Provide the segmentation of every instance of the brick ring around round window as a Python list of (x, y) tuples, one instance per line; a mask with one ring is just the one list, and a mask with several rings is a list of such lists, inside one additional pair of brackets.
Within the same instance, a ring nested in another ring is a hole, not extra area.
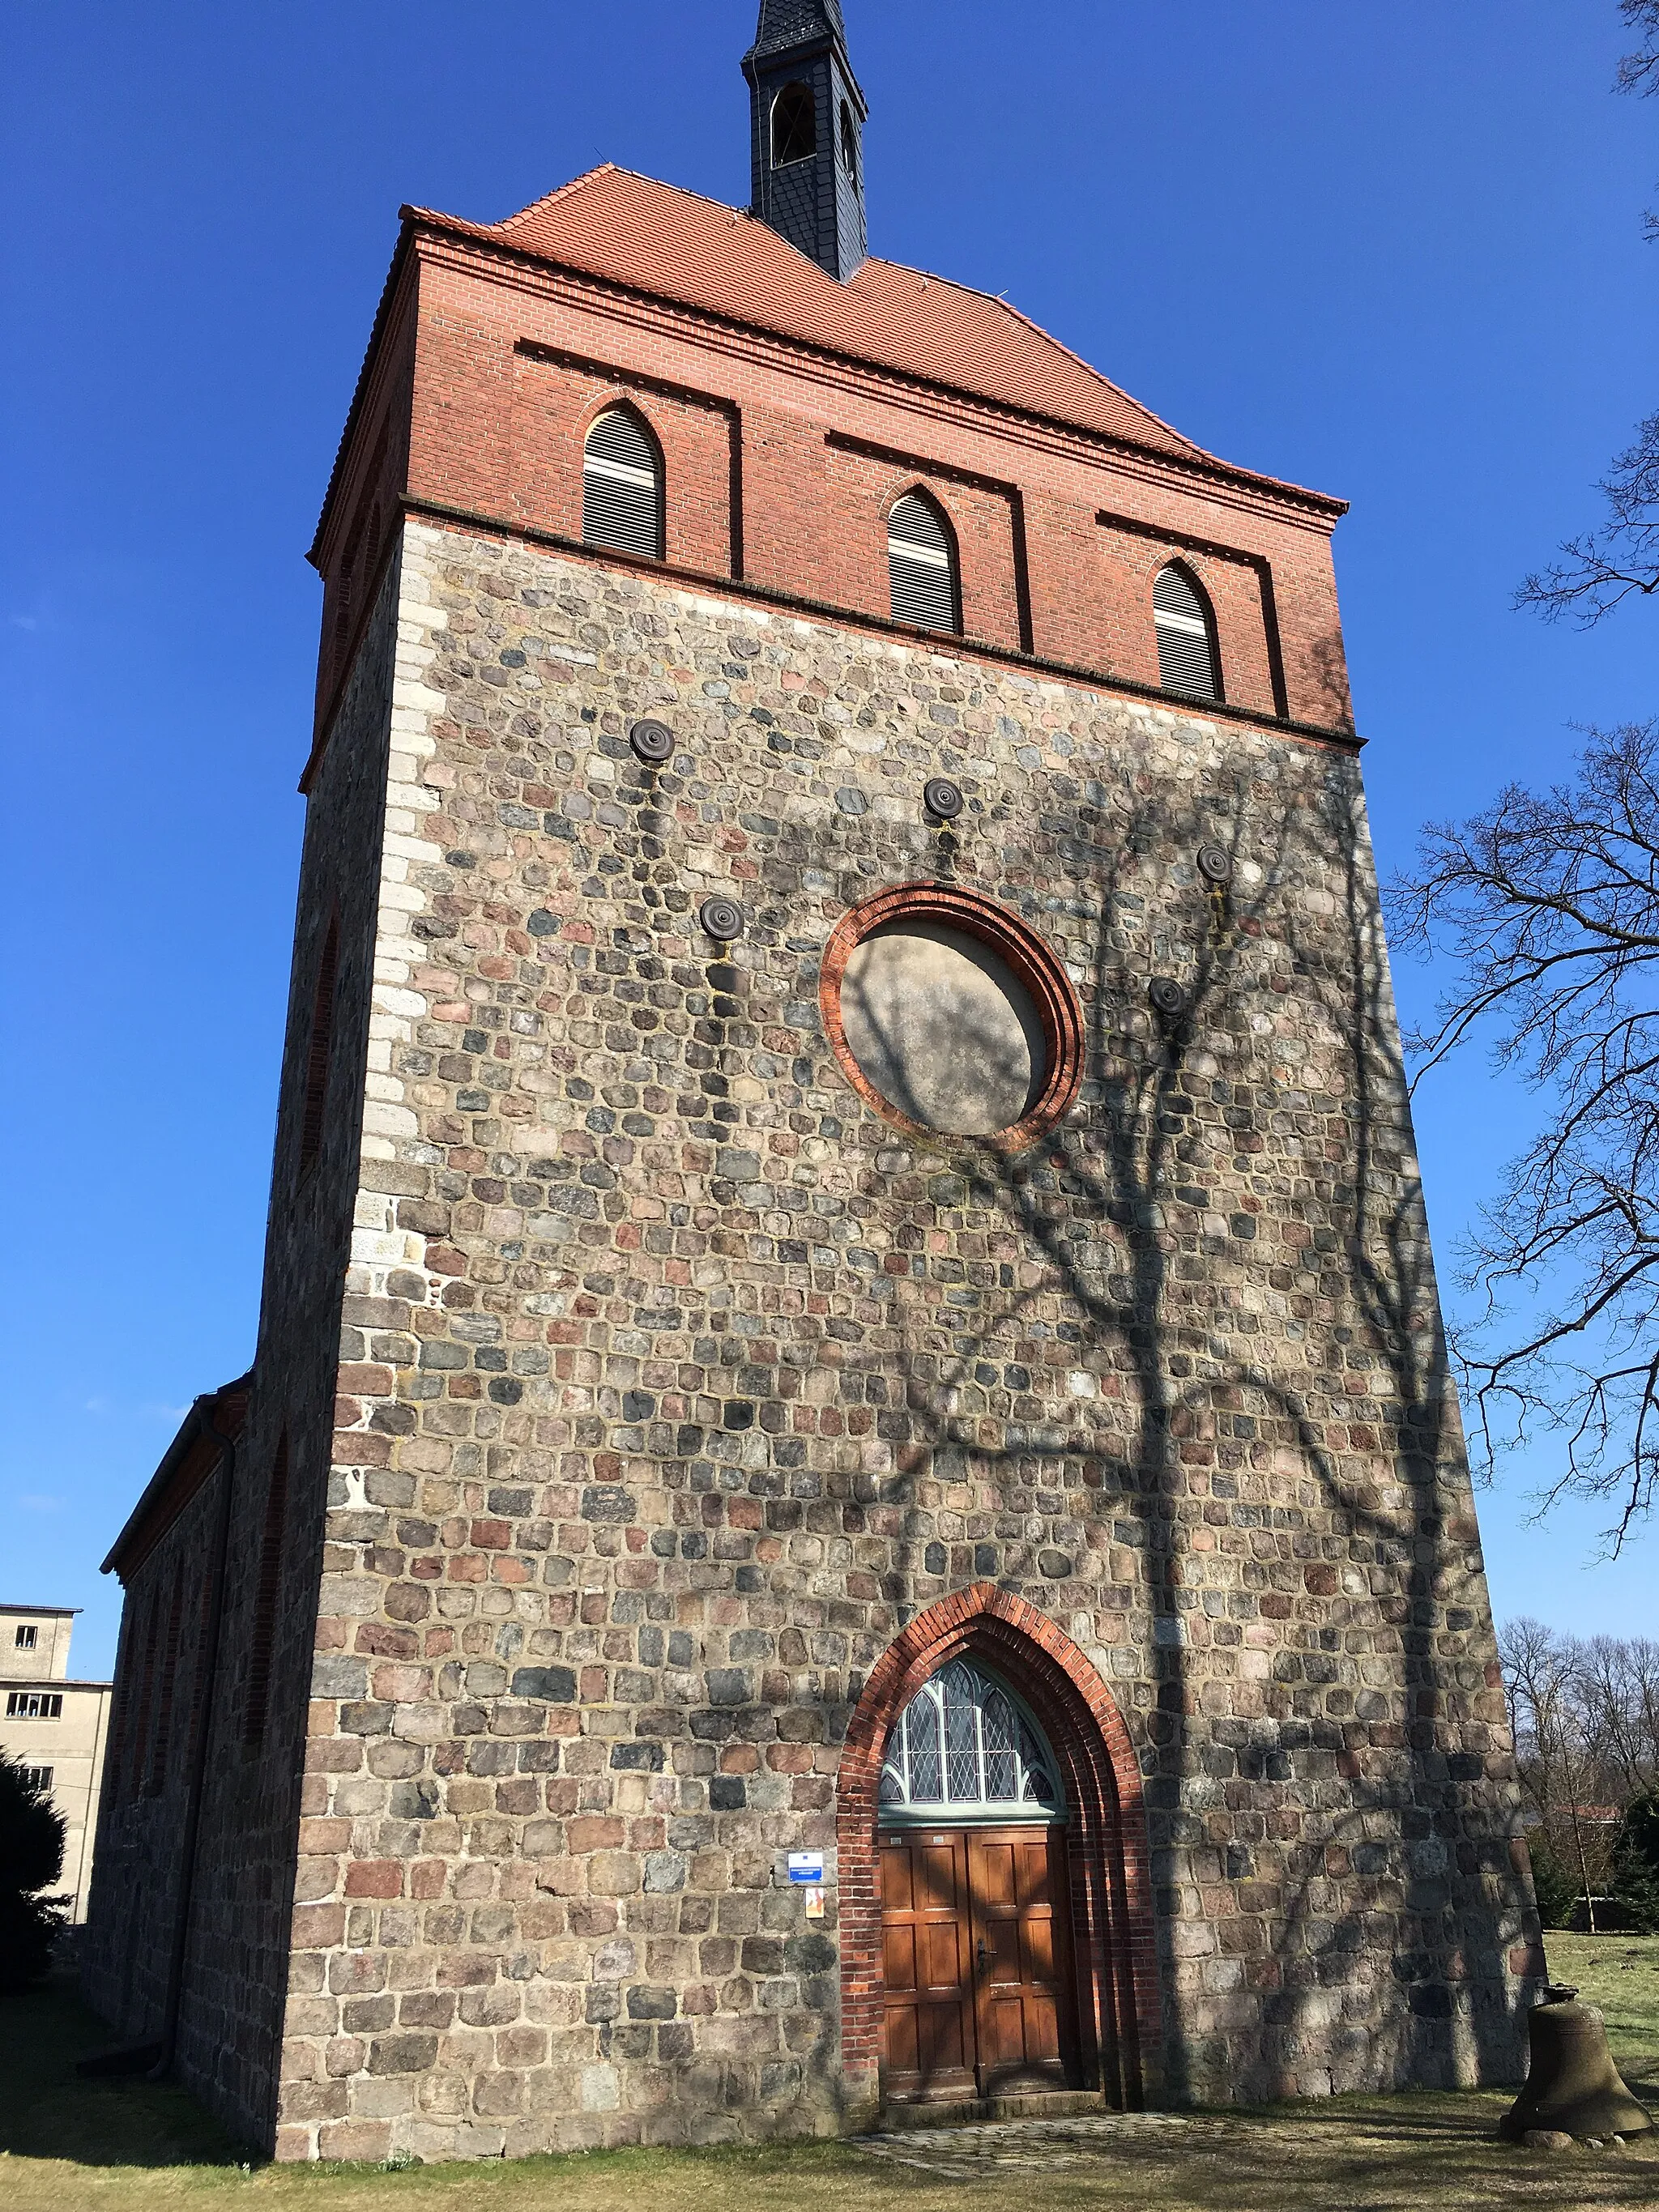
[(848, 1081), (870, 1107), (910, 1134), (974, 1139), (1013, 1153), (1039, 1140), (1059, 1123), (1076, 1100), (1083, 1073), (1083, 1018), (1075, 990), (1061, 962), (1040, 935), (992, 900), (951, 885), (925, 882), (891, 886), (846, 914), (830, 939), (820, 969), (820, 1009), (827, 1034)]

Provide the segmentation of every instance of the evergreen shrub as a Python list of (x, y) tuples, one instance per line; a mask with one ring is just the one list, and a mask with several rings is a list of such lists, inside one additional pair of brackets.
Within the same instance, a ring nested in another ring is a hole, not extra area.
[(42, 1895), (60, 1876), (66, 1825), (46, 1794), (31, 1784), (20, 1764), (0, 1753), (0, 1994), (15, 1994), (39, 1982), (49, 1970), (53, 1942), (67, 1918), (58, 1901)]

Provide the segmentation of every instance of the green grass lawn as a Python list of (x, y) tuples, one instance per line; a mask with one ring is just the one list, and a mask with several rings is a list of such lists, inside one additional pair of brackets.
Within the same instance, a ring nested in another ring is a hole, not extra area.
[(1659, 1937), (1589, 1936), (1551, 1930), (1545, 1936), (1549, 1972), (1555, 1979), (1580, 1985), (1581, 1999), (1600, 2007), (1606, 2019), (1610, 2046), (1628, 2085), (1659, 2116)]
[[(82, 2208), (225, 2207), (225, 2212), (723, 2212), (736, 2201), (748, 2212), (954, 2212), (966, 2190), (992, 2210), (1041, 2188), (1047, 2212), (1443, 2212), (1512, 2202), (1547, 2212), (1617, 2212), (1659, 2204), (1659, 2140), (1628, 2154), (1534, 2154), (1498, 2144), (1492, 2132), (1510, 2097), (1498, 2093), (1342, 2099), (1251, 2112), (1209, 2112), (1133, 2128), (1103, 2148), (1046, 2139), (1042, 2155), (1016, 2147), (1017, 2164), (965, 2161), (939, 2136), (918, 2136), (904, 2147), (919, 2162), (901, 2164), (841, 2143), (701, 2152), (641, 2151), (392, 2172), (368, 2166), (275, 2166), (252, 2162), (179, 2091), (139, 2081), (83, 2082), (73, 2071), (75, 2058), (107, 2037), (62, 1980), (33, 1996), (0, 2002), (0, 2212), (82, 2212)], [(1550, 1937), (1550, 1968), (1605, 2010), (1615, 2052), (1631, 2087), (1659, 2103), (1659, 1939)]]

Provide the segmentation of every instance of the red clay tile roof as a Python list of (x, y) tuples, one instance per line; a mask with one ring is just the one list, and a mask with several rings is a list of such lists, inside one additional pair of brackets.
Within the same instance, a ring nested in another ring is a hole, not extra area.
[(885, 260), (869, 258), (848, 284), (840, 283), (759, 220), (693, 193), (605, 163), (496, 225), (474, 225), (429, 210), (405, 208), (404, 216), (512, 248), (796, 340), (1187, 460), (1214, 461), (1001, 299)]

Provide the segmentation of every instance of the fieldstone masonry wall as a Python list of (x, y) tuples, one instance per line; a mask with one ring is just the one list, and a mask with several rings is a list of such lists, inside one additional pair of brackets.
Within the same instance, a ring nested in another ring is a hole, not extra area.
[(88, 1924), (78, 1954), (82, 1980), (88, 2000), (122, 2039), (140, 2042), (158, 2037), (164, 2023), (182, 1870), (178, 1845), (188, 1801), (188, 1770), (203, 1683), (201, 1561), (212, 1554), (219, 1476), (210, 1476), (149, 1556), (125, 1594), (116, 1678), (120, 1686), (106, 1758)]
[[(362, 1149), (308, 1735), (277, 2148), (283, 2156), (447, 2155), (842, 2127), (866, 2108), (842, 2073), (836, 1909), (809, 1928), (783, 1875), (788, 1849), (834, 1847), (840, 1747), (866, 1675), (919, 1608), (991, 1581), (1060, 1625), (1107, 1683), (1143, 1768), (1170, 2094), (1218, 2097), (1511, 2076), (1534, 1921), (1508, 1843), (1516, 1804), (1491, 1624), (1417, 1185), (1356, 764), (1351, 754), (694, 592), (622, 568), (406, 525)], [(1066, 961), (1090, 1025), (1083, 1094), (1056, 1135), (1025, 1155), (902, 1135), (853, 1092), (826, 1042), (816, 999), (819, 956), (846, 908), (888, 883), (952, 880), (1020, 915)], [(716, 890), (742, 902), (746, 934), (726, 950), (698, 933), (696, 903)], [(678, 737), (665, 769), (641, 769), (625, 731), (649, 713)], [(920, 789), (943, 773), (969, 797), (955, 828), (928, 827)], [(1153, 973), (1188, 984), (1191, 1015), (1161, 1030), (1146, 1001)], [(1201, 841), (1236, 855), (1231, 892), (1212, 896), (1193, 866)]]

